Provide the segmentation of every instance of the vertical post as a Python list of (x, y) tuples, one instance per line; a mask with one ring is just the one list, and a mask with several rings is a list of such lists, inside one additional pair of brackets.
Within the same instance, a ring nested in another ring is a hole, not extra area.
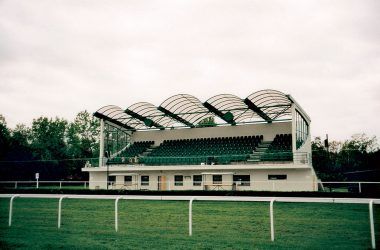
[(87, 187), (87, 184), (85, 180), (84, 185), (84, 189), (88, 188)]
[(189, 236), (192, 236), (192, 206), (193, 202), (196, 198), (197, 197), (192, 197), (189, 202)]
[(13, 207), (13, 200), (17, 197), (19, 197), (19, 195), (13, 195), (10, 200), (9, 215), (9, 227), (10, 227), (12, 223)]
[(35, 173), (36, 185), (37, 190), (39, 187), (39, 173)]
[(62, 200), (67, 197), (65, 194), (64, 196), (60, 197), (59, 201), (58, 212), (58, 229), (60, 229), (61, 225), (61, 216), (62, 204)]
[(62, 182), (60, 180), (59, 184), (61, 190), (62, 187)]
[(271, 237), (271, 241), (274, 241), (274, 221), (273, 210), (273, 206), (275, 199), (272, 199), (270, 202), (270, 221)]
[(361, 182), (359, 182), (359, 193), (361, 193), (362, 192), (361, 187)]
[(99, 167), (103, 166), (104, 149), (104, 120), (102, 119), (100, 119), (100, 126), (99, 143)]
[(15, 182), (15, 189), (17, 189), (17, 184), (18, 184), (16, 180)]
[(120, 196), (116, 198), (115, 201), (115, 231), (118, 232), (118, 205), (119, 199), (123, 198)]
[(370, 225), (371, 237), (371, 241), (372, 249), (376, 249), (375, 232), (374, 228), (374, 224), (373, 207), (373, 200), (370, 200), (369, 205), (369, 209)]

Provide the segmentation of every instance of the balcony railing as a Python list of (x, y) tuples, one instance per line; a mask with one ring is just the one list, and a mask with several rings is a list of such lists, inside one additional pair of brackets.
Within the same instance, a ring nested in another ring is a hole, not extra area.
[(103, 161), (108, 165), (145, 165), (149, 166), (174, 165), (218, 165), (241, 164), (263, 164), (267, 163), (276, 164), (290, 163), (299, 164), (311, 164), (311, 153), (299, 152), (294, 153), (287, 151), (280, 151), (278, 152), (265, 152), (260, 155), (246, 154), (213, 155), (203, 156), (158, 156), (124, 157), (116, 157)]

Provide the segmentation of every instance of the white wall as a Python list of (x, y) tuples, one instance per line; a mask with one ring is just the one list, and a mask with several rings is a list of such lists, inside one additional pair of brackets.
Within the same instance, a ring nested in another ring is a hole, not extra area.
[[(250, 186), (237, 186), (236, 190), (245, 191), (243, 190), (266, 191), (316, 191), (317, 184), (315, 175), (311, 168), (301, 169), (275, 169), (235, 170), (231, 168), (231, 170), (225, 171), (220, 170), (208, 171), (216, 174), (221, 173), (232, 172), (236, 175), (250, 175)], [(146, 171), (133, 174), (132, 180), (133, 180), (132, 186), (126, 187), (124, 185), (124, 176), (118, 171), (116, 178), (116, 186), (110, 187), (116, 189), (135, 189), (158, 190), (158, 176), (165, 176), (166, 182), (164, 190), (203, 190), (203, 186), (193, 186), (193, 175), (200, 175), (203, 171), (160, 171)], [(203, 176), (203, 184), (207, 184), (211, 189), (222, 190), (232, 190), (233, 174), (223, 174), (223, 185), (217, 187), (212, 185), (212, 174), (208, 174)], [(94, 189), (97, 186), (102, 189), (106, 188), (105, 184), (106, 172), (90, 172), (90, 189)], [(184, 178), (184, 186), (174, 186), (174, 175), (182, 175)], [(268, 180), (268, 175), (287, 175), (287, 180)], [(148, 175), (149, 177), (149, 186), (141, 186), (141, 176)], [(94, 181), (101, 181), (98, 183), (94, 183)], [(125, 175), (131, 175), (126, 172)], [(112, 171), (109, 172), (112, 176)]]
[(90, 173), (89, 171), (89, 188), (92, 189), (106, 189), (106, 179), (107, 173), (105, 172), (95, 172), (91, 171)]
[(154, 140), (156, 145), (158, 145), (164, 140), (187, 139), (204, 138), (227, 137), (257, 135), (264, 135), (264, 141), (272, 141), (276, 134), (288, 134), (292, 133), (292, 124), (289, 120), (289, 122), (284, 122), (256, 124), (245, 125), (229, 126), (214, 127), (200, 128), (196, 128), (188, 129), (190, 128), (168, 130), (146, 131), (138, 131), (133, 133), (132, 138), (133, 142), (141, 141), (145, 141)]

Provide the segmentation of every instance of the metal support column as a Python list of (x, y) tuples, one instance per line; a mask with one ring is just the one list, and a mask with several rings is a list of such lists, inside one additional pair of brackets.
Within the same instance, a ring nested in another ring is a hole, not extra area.
[(100, 126), (99, 143), (100, 144), (99, 151), (99, 167), (103, 166), (104, 152), (104, 120), (102, 119), (100, 119)]

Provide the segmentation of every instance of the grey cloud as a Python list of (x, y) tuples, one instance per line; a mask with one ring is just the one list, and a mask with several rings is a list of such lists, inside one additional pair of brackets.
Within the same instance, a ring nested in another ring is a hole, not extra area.
[[(313, 118), (312, 135), (322, 135), (327, 132), (339, 139), (348, 138), (353, 132), (363, 132), (380, 136), (377, 117), (372, 114), (379, 109), (380, 53), (380, 3), (374, 0), (352, 1), (348, 0), (328, 1), (250, 1), (246, 0), (230, 1), (197, 0), (193, 1), (60, 1), (56, 0), (28, 1), (0, 1), (0, 111), (7, 119), (11, 127), (20, 122), (27, 123), (39, 115), (62, 116), (70, 119), (79, 111), (85, 109), (93, 111), (106, 104), (116, 104), (124, 108), (137, 101), (149, 101), (157, 105), (172, 94), (181, 93), (193, 94), (203, 100), (218, 93), (231, 93), (244, 97), (257, 90), (271, 88), (292, 94)], [(362, 124), (358, 120), (369, 121)]]

